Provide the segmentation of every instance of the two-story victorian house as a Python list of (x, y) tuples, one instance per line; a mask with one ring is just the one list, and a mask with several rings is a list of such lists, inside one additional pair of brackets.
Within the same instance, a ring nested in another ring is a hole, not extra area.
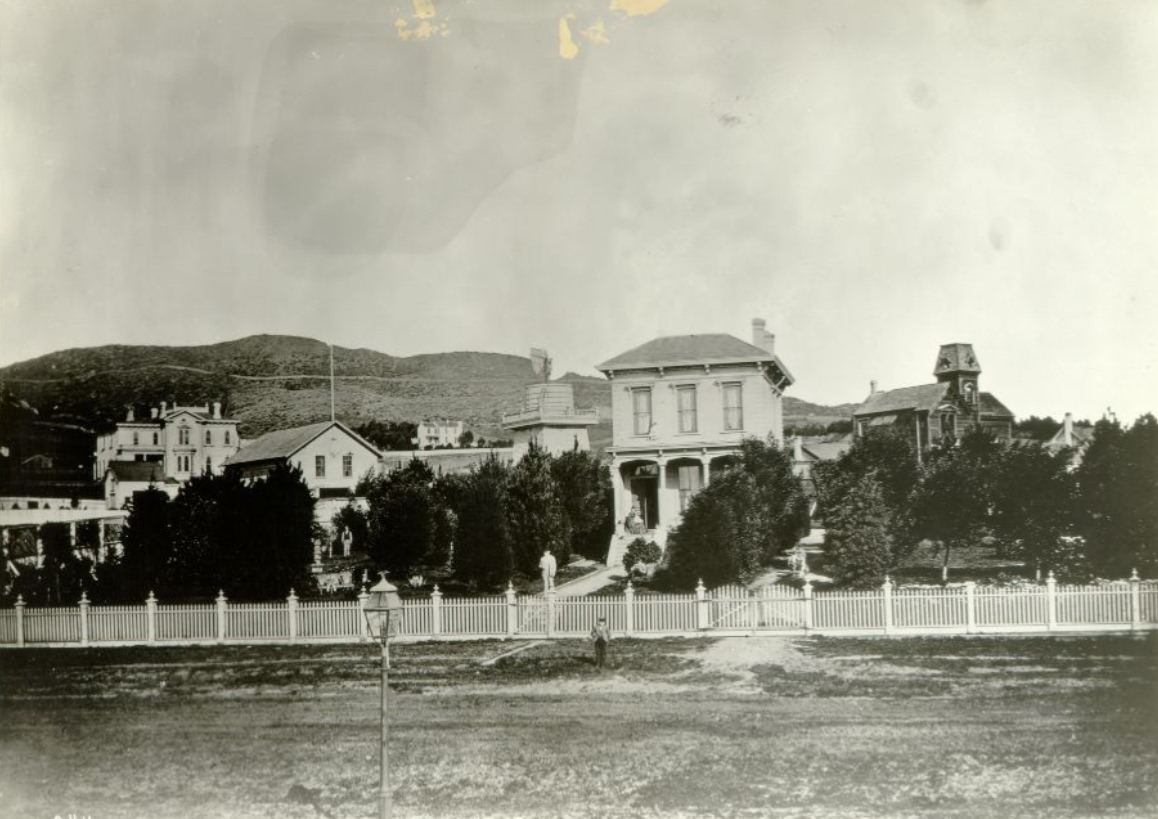
[(897, 429), (910, 440), (918, 454), (937, 444), (955, 441), (971, 429), (981, 429), (1000, 441), (1008, 441), (1012, 438), (1013, 413), (991, 394), (980, 390), (979, 381), (982, 370), (971, 345), (966, 343), (941, 344), (934, 369), (935, 383), (878, 392), (874, 383), (870, 394), (854, 412), (854, 434), (859, 437), (876, 428), (887, 427)]
[[(160, 476), (160, 488), (169, 487), (171, 491), (192, 477), (207, 472), (218, 474), (222, 471), (226, 460), (239, 451), (238, 421), (222, 417), (220, 401), (208, 406), (171, 406), (163, 401), (159, 408), (153, 408), (148, 419), (137, 420), (130, 408), (125, 421), (118, 423), (115, 431), (97, 437), (93, 477), (108, 482), (111, 469), (118, 464), (141, 463), (158, 465), (149, 474)], [(123, 502), (124, 496), (115, 499), (106, 493), (109, 503)], [(143, 474), (139, 468), (134, 475)]]
[(617, 524), (621, 527), (633, 509), (659, 545), (664, 545), (667, 530), (678, 523), (691, 498), (738, 452), (742, 439), (752, 437), (783, 443), (782, 394), (794, 379), (774, 352), (774, 336), (766, 331), (763, 319), (752, 321), (752, 344), (725, 333), (660, 337), (607, 360), (597, 367), (612, 383), (613, 445), (609, 448)]
[(352, 495), (361, 477), (378, 472), (381, 454), (374, 446), (344, 424), (336, 421), (326, 421), (304, 426), (272, 431), (246, 444), (225, 466), (247, 481), (263, 478), (281, 464), (300, 468), (304, 480), (316, 498), (346, 498)]

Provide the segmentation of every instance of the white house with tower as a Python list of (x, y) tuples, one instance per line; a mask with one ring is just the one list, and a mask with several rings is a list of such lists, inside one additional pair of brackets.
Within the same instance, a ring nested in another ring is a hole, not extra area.
[[(763, 319), (753, 319), (751, 343), (725, 333), (660, 337), (613, 357), (597, 366), (612, 383), (612, 409), (613, 439), (610, 453), (617, 525), (621, 528), (633, 509), (644, 528), (662, 547), (668, 530), (678, 523), (692, 496), (702, 488), (738, 453), (742, 440), (751, 437), (783, 443), (782, 394), (795, 380), (775, 352), (774, 339)], [(618, 559), (615, 542), (608, 557), (609, 565)], [(617, 540), (622, 547), (628, 538), (622, 533)]]

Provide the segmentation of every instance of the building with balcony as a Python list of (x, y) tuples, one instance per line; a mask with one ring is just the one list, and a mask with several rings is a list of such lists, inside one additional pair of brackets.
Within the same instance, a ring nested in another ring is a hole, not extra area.
[[(646, 530), (662, 546), (668, 530), (678, 522), (691, 499), (738, 451), (744, 437), (771, 438), (783, 444), (782, 395), (795, 380), (774, 352), (774, 336), (766, 331), (763, 319), (752, 321), (752, 343), (727, 334), (684, 335), (658, 338), (607, 360), (597, 367), (612, 383), (613, 442), (609, 449), (617, 525), (621, 527), (633, 509), (639, 520), (636, 530)], [(609, 553), (609, 564), (617, 558)]]
[(445, 446), (454, 447), (459, 446), (459, 441), (465, 430), (464, 422), (460, 421), (426, 419), (417, 424), (416, 438), (412, 441), (418, 449), (432, 449)]
[(578, 409), (574, 406), (573, 385), (568, 383), (536, 383), (528, 386), (523, 406), (516, 411), (502, 416), (502, 426), (511, 433), (514, 461), (520, 460), (532, 443), (552, 454), (558, 454), (576, 449), (586, 451), (590, 449), (588, 428), (599, 421), (598, 408)]
[[(148, 419), (137, 420), (132, 409), (128, 411), (126, 420), (118, 423), (114, 431), (97, 437), (93, 478), (106, 482), (106, 488), (119, 482), (117, 476), (110, 484), (108, 471), (116, 463), (149, 463), (158, 465), (159, 469), (149, 472), (160, 476), (160, 482), (170, 485), (184, 483), (192, 477), (206, 472), (220, 474), (226, 461), (240, 449), (237, 421), (221, 417), (221, 402), (215, 402), (210, 406), (171, 406), (163, 401), (159, 408), (152, 408)], [(115, 499), (106, 492), (106, 501), (121, 505), (126, 496), (118, 491)]]

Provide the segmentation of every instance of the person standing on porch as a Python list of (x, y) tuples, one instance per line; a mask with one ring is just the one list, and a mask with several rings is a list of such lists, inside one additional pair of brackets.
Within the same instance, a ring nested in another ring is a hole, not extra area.
[(549, 590), (554, 589), (554, 582), (557, 566), (555, 558), (548, 549), (544, 552), (539, 564), (542, 576), (543, 588), (544, 592)]
[(596, 669), (603, 669), (606, 664), (606, 654), (607, 646), (611, 639), (611, 632), (605, 617), (599, 617), (591, 632), (591, 637), (594, 649), (594, 662)]

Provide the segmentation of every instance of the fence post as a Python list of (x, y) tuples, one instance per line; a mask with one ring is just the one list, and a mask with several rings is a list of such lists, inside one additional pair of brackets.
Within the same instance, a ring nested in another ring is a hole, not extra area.
[(1057, 617), (1056, 582), (1052, 569), (1048, 574), (1046, 581), (1047, 603), (1047, 631), (1055, 631), (1057, 624)]
[(1136, 631), (1141, 629), (1141, 607), (1140, 584), (1141, 581), (1136, 569), (1134, 569), (1129, 579), (1131, 591), (1131, 630)]
[(358, 597), (360, 632), (361, 641), (369, 641), (369, 627), (364, 612), (366, 604), (369, 598), (366, 586), (364, 584)]
[(803, 617), (805, 631), (810, 631), (814, 628), (813, 607), (813, 587), (810, 581), (806, 579), (803, 589), (804, 614)]
[(219, 643), (224, 643), (226, 636), (226, 625), (227, 621), (226, 612), (227, 599), (224, 594), (223, 590), (219, 590), (219, 594), (216, 599), (217, 639)]
[(626, 635), (630, 636), (634, 634), (635, 627), (634, 618), (634, 607), (635, 591), (630, 578), (624, 590), (625, 604), (625, 631)]
[(893, 618), (892, 589), (893, 585), (890, 577), (886, 575), (882, 586), (884, 613), (884, 632), (887, 636), (893, 632)]
[(965, 582), (964, 586), (966, 598), (966, 633), (971, 634), (976, 633), (976, 607), (975, 590), (976, 586), (975, 582), (970, 580)]
[(22, 647), (25, 645), (24, 622), (24, 613), (26, 604), (23, 600), (22, 595), (18, 595), (17, 599), (14, 605), (16, 617), (16, 643), (17, 647)]
[(513, 584), (509, 582), (508, 587), (505, 593), (507, 601), (507, 635), (512, 638), (516, 633), (518, 629), (518, 613), (517, 594), (513, 588)]
[(432, 612), (432, 634), (436, 636), (442, 634), (442, 601), (443, 595), (436, 584), (431, 594)]
[(80, 642), (81, 646), (87, 646), (89, 643), (89, 637), (88, 618), (90, 602), (87, 597), (87, 593), (82, 590), (82, 596), (79, 602), (80, 634)]
[(150, 591), (146, 602), (147, 624), (147, 643), (156, 643), (156, 625), (157, 601), (152, 590)]
[(555, 634), (555, 617), (556, 593), (554, 589), (551, 589), (546, 592), (547, 617), (546, 632), (548, 637), (553, 637)]
[(697, 628), (700, 630), (707, 630), (710, 624), (709, 605), (706, 594), (706, 590), (701, 579), (700, 579), (695, 590), (697, 603)]
[(289, 638), (291, 642), (296, 641), (298, 634), (298, 599), (293, 588), (291, 588), (287, 600), (287, 610), (289, 625)]

